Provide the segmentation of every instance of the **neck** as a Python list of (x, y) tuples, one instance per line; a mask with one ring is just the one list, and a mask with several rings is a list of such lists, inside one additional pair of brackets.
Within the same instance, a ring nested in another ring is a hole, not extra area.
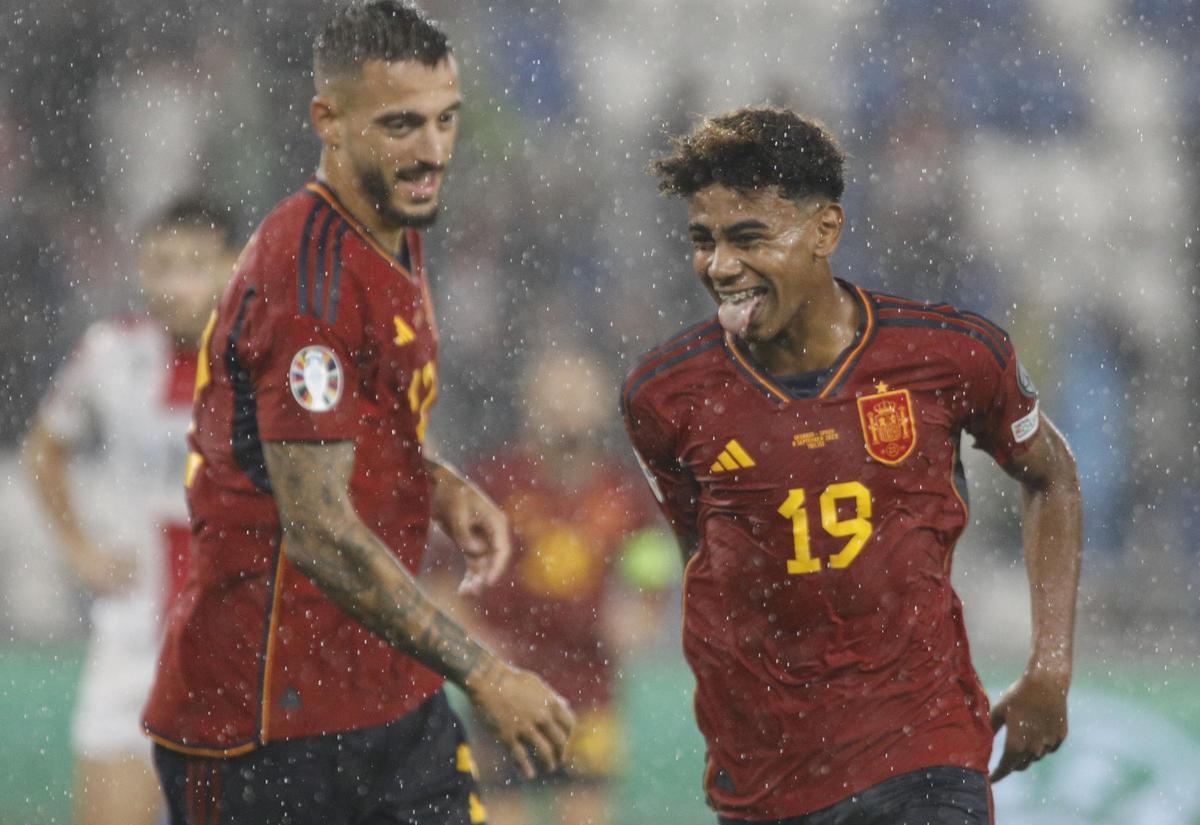
[(373, 237), (387, 249), (398, 257), (403, 251), (405, 240), (405, 227), (392, 227), (384, 224), (370, 199), (363, 191), (349, 165), (341, 162), (334, 158), (328, 148), (322, 150), (316, 178), (334, 191), (341, 203), (359, 223), (366, 227)]
[(857, 303), (847, 290), (837, 283), (831, 275), (826, 286), (806, 300), (786, 328), (773, 338), (767, 341), (749, 343), (750, 354), (772, 374), (784, 375), (821, 370), (832, 366), (842, 352), (853, 340), (859, 323)]

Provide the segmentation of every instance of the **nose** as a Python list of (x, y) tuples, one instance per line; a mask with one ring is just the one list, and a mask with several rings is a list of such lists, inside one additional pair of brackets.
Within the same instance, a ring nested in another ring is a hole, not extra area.
[(448, 163), (453, 146), (454, 135), (439, 127), (433, 122), (421, 129), (419, 142), (417, 147), (417, 160), (431, 166), (442, 167)]
[(742, 263), (737, 255), (735, 250), (726, 244), (716, 243), (708, 264), (707, 273), (712, 282), (718, 282), (732, 280), (742, 273)]

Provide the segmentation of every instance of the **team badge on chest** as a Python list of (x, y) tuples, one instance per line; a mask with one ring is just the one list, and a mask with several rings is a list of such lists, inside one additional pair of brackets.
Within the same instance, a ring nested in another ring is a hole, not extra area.
[(336, 406), (341, 397), (343, 380), (342, 369), (335, 353), (327, 347), (313, 345), (303, 348), (293, 358), (289, 372), (289, 383), (294, 398), (304, 409), (314, 412), (325, 412)]
[(903, 461), (914, 449), (916, 442), (915, 421), (910, 393), (904, 389), (881, 392), (856, 399), (866, 448), (871, 457), (885, 464), (894, 465)]

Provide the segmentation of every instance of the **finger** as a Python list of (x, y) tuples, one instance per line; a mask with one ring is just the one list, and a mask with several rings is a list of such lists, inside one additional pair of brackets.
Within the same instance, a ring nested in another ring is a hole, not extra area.
[(528, 779), (534, 779), (538, 773), (524, 745), (518, 740), (514, 740), (508, 744), (509, 749), (514, 759), (518, 764), (523, 775)]
[(512, 552), (512, 544), (507, 517), (500, 515), (495, 520), (488, 523), (487, 527), (492, 551), (487, 560), (486, 584), (490, 585), (495, 584), (507, 568)]
[(465, 554), (466, 572), (464, 579), (465, 592), (475, 595), (479, 595), (487, 583), (488, 572), (489, 568), (488, 560), (486, 555), (477, 555)]
[(551, 711), (554, 716), (555, 720), (561, 727), (567, 731), (568, 737), (574, 729), (576, 724), (576, 719), (568, 704), (559, 696), (556, 701), (551, 704)]
[(538, 759), (548, 772), (552, 772), (557, 769), (560, 755), (560, 751), (536, 726), (523, 731), (522, 737), (527, 745), (532, 748)]
[(485, 557), (488, 552), (488, 542), (479, 534), (478, 525), (474, 520), (464, 515), (455, 532), (454, 540), (464, 554), (471, 560)]
[(483, 590), (484, 580), (479, 573), (468, 571), (464, 576), (457, 589), (459, 595), (480, 596)]
[(998, 782), (1007, 776), (1014, 770), (1017, 763), (1018, 755), (1015, 751), (1010, 751), (1006, 750), (1002, 756), (1000, 761), (990, 775), (990, 781), (994, 783)]
[(1003, 699), (991, 708), (989, 720), (993, 733), (998, 732), (1006, 724), (1007, 702)]
[(566, 751), (571, 734), (571, 728), (561, 724), (553, 713), (544, 721), (538, 724), (538, 728), (553, 746), (556, 758), (561, 761)]

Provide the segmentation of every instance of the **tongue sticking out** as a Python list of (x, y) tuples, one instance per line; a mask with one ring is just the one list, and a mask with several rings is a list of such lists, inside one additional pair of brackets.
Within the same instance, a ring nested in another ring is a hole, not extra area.
[(757, 295), (751, 298), (736, 303), (728, 300), (721, 302), (718, 311), (718, 320), (724, 329), (735, 336), (742, 337), (749, 325), (753, 314), (762, 302), (763, 296)]

